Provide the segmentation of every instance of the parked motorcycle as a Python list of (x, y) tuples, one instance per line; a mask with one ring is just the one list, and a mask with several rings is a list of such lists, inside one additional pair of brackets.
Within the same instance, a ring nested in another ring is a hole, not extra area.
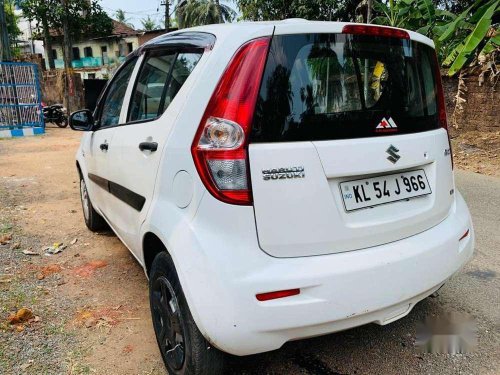
[(56, 124), (59, 128), (64, 128), (68, 126), (68, 118), (66, 114), (66, 109), (60, 104), (56, 104), (47, 106), (42, 103), (42, 107), (43, 115), (45, 123), (49, 123), (48, 122)]

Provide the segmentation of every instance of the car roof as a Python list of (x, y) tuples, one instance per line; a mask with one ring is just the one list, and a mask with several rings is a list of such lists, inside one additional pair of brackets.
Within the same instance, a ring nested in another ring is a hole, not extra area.
[[(207, 34), (212, 34), (215, 38), (238, 35), (244, 42), (259, 29), (269, 29), (270, 26), (274, 28), (274, 35), (312, 33), (341, 33), (344, 25), (367, 25), (358, 23), (319, 21), (311, 21), (295, 18), (278, 21), (245, 21), (233, 23), (213, 24), (178, 30), (155, 38), (145, 44), (146, 48), (152, 48), (156, 46), (163, 46), (172, 44), (174, 41), (190, 43), (198, 47), (207, 47), (213, 45), (216, 40), (211, 40)], [(403, 30), (409, 34), (411, 40), (426, 44), (434, 48), (434, 42), (424, 35), (408, 30), (390, 27), (394, 29)], [(371, 24), (370, 26), (379, 27), (389, 27)]]

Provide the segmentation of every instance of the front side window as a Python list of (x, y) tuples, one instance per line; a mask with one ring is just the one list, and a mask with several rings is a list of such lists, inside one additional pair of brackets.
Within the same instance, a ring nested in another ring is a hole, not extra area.
[(100, 115), (99, 124), (101, 128), (117, 125), (119, 122), (120, 115), (126, 90), (135, 65), (137, 58), (134, 58), (126, 63), (115, 75), (107, 90), (99, 111)]
[(201, 57), (202, 51), (176, 53), (175, 51), (161, 51), (149, 53), (146, 57), (138, 77), (135, 88), (133, 92), (130, 105), (128, 122), (151, 120), (159, 117), (169, 105), (188, 77)]
[(130, 107), (129, 121), (137, 121), (153, 119), (159, 115), (162, 96), (163, 91), (174, 62), (176, 55), (175, 51), (158, 55), (151, 55), (147, 56), (140, 71), (134, 92), (132, 96)]

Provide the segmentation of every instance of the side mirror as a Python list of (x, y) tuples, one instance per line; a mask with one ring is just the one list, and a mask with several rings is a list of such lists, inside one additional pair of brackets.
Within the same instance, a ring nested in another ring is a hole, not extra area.
[(87, 109), (76, 111), (70, 114), (69, 120), (69, 124), (72, 129), (78, 131), (92, 131), (94, 126), (94, 121), (92, 112)]

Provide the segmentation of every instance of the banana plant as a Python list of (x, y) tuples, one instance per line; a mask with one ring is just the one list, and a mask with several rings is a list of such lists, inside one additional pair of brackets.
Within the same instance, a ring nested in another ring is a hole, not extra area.
[[(487, 45), (489, 49), (494, 48), (494, 44), (498, 45), (498, 33), (496, 29), (491, 30), (491, 27), (494, 14), (499, 11), (500, 0), (491, 0), (477, 8), (473, 15), (467, 20), (463, 20), (469, 25), (473, 25), (472, 30), (447, 56), (443, 63), (444, 66), (450, 66), (448, 73), (451, 77), (458, 72), (472, 60), (476, 54), (482, 51)], [(444, 42), (450, 39), (456, 31), (457, 25), (450, 25), (451, 32), (444, 32), (439, 41)], [(461, 18), (463, 14), (458, 17), (456, 18)]]
[(414, 30), (435, 40), (439, 37), (448, 23), (454, 20), (456, 16), (450, 12), (446, 11), (442, 9), (436, 8), (432, 0), (391, 0), (387, 1), (374, 1), (374, 10), (380, 15), (374, 18), (374, 23), (386, 25)]
[(500, 30), (498, 29), (493, 29), (492, 33), (493, 31), (494, 36), (492, 36), (486, 44), (481, 53), (486, 54), (488, 54), (492, 52), (497, 49), (500, 49)]
[(404, 27), (406, 21), (410, 18), (411, 6), (412, 0), (389, 0), (388, 2), (376, 1), (374, 3), (374, 8), (376, 12), (383, 15), (374, 18), (372, 22), (376, 24), (380, 24), (395, 27)]
[(470, 62), (479, 52), (488, 53), (499, 48), (500, 38), (497, 25), (492, 25), (494, 16), (499, 10), (500, 0), (478, 0), (460, 14), (457, 15), (434, 6), (433, 0), (380, 0), (374, 2), (374, 8), (378, 15), (374, 19), (374, 23), (404, 28), (416, 31), (433, 39), (440, 57), (444, 60), (442, 65), (449, 68), (448, 75), (454, 75)]

